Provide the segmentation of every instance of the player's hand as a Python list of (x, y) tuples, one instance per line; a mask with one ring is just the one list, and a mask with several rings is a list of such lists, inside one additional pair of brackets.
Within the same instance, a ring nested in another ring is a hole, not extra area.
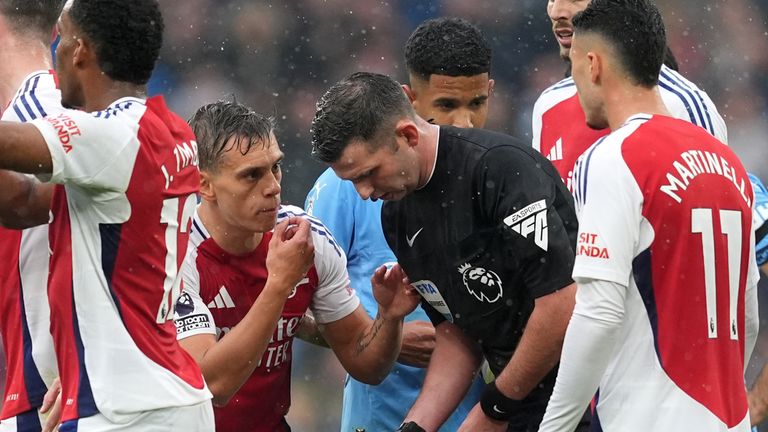
[(56, 378), (51, 385), (44, 397), (42, 405), (39, 413), (44, 414), (48, 413), (45, 423), (42, 428), (42, 432), (53, 432), (58, 431), (61, 414), (61, 388), (60, 379)]
[(418, 305), (421, 297), (418, 293), (410, 284), (410, 282), (399, 264), (396, 264), (389, 269), (385, 266), (381, 266), (375, 271), (371, 279), (373, 295), (379, 306), (379, 314), (385, 319), (400, 320), (415, 309)]
[(423, 368), (427, 367), (435, 346), (435, 331), (434, 327), (431, 323), (423, 321), (413, 321), (403, 324), (403, 339), (400, 354), (397, 361), (402, 364)]
[(458, 432), (506, 432), (508, 427), (508, 422), (497, 421), (486, 416), (478, 401), (468, 415), (458, 430)]
[(299, 217), (291, 217), (276, 225), (269, 246), (269, 250), (266, 260), (266, 265), (268, 272), (268, 286), (272, 289), (280, 289), (282, 294), (287, 297), (293, 289), (305, 276), (314, 262), (314, 250), (309, 221)]

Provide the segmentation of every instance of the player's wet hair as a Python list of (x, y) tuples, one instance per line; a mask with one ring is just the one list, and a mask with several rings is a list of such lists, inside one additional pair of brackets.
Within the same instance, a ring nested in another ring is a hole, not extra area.
[(321, 162), (332, 163), (337, 161), (349, 143), (354, 139), (362, 140), (374, 150), (385, 143), (378, 139), (379, 133), (388, 131), (397, 119), (404, 116), (415, 118), (413, 109), (400, 84), (386, 75), (366, 72), (356, 72), (335, 84), (319, 100), (311, 129), (313, 150), (311, 155)]
[(464, 19), (449, 17), (443, 17), (428, 20), (419, 25), (410, 36), (405, 46), (405, 62), (409, 72), (424, 80), (428, 80), (431, 75), (436, 74), (456, 77), (461, 76), (473, 76), (485, 73), (490, 73), (491, 63), (491, 47), (479, 28)]
[(613, 46), (625, 70), (636, 85), (650, 88), (657, 84), (666, 49), (666, 37), (664, 24), (659, 9), (648, 0), (592, 0), (586, 9), (573, 17), (574, 32), (599, 34)]
[(273, 117), (264, 116), (237, 102), (220, 101), (200, 107), (188, 122), (195, 133), (198, 147), (199, 167), (200, 171), (217, 172), (219, 165), (224, 153), (236, 147), (239, 152), (244, 155), (248, 153), (252, 147), (259, 144), (264, 145), (269, 142), (275, 127), (275, 121)]
[(94, 45), (100, 69), (111, 79), (140, 85), (147, 84), (159, 55), (164, 27), (163, 19), (157, 0), (75, 0), (69, 12), (72, 21)]
[(64, 0), (0, 0), (0, 13), (6, 20), (13, 31), (19, 33), (31, 34), (49, 43), (53, 33), (53, 29), (58, 19), (64, 4)]

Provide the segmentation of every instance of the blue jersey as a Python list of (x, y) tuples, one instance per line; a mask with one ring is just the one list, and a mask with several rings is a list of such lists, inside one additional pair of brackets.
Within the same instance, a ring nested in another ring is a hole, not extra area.
[[(347, 255), (351, 285), (356, 291), (367, 313), (371, 316), (376, 316), (377, 304), (373, 296), (370, 279), (375, 269), (384, 264), (396, 262), (396, 258), (386, 243), (381, 224), (382, 201), (362, 200), (356, 192), (352, 183), (339, 178), (329, 168), (318, 179), (306, 199), (305, 208), (307, 213), (322, 220)], [(424, 380), (426, 370), (396, 363), (390, 374), (379, 386), (369, 386), (348, 377), (345, 384), (341, 431), (352, 431), (356, 428), (364, 428), (367, 432), (395, 430), (402, 421), (418, 395)], [(478, 400), (482, 389), (482, 382), (478, 379), (461, 405), (440, 430), (445, 431), (455, 431)], [(406, 317), (406, 321), (420, 320), (429, 322), (425, 312), (420, 307)]]
[(768, 232), (768, 225), (765, 224), (768, 220), (768, 191), (759, 178), (749, 173), (749, 178), (752, 183), (755, 195), (754, 206), (754, 227), (756, 230), (756, 258), (757, 264), (761, 266), (768, 261)]

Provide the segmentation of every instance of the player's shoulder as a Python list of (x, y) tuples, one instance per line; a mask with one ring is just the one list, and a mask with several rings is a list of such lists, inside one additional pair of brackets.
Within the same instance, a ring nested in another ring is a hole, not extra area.
[(288, 218), (295, 217), (299, 217), (307, 220), (310, 224), (310, 228), (312, 235), (312, 239), (315, 246), (316, 253), (320, 253), (327, 248), (317, 246), (328, 246), (336, 254), (340, 256), (343, 254), (341, 249), (330, 231), (320, 219), (310, 215), (298, 206), (290, 205), (281, 205), (277, 217), (277, 224)]
[(64, 109), (61, 103), (61, 95), (55, 73), (50, 70), (39, 70), (28, 75), (23, 81), (2, 116), (2, 120), (25, 122), (48, 116), (57, 114)]
[(576, 87), (573, 78), (567, 77), (544, 90), (537, 99), (534, 105), (533, 111), (534, 115), (541, 115), (560, 103), (572, 97), (576, 94)]
[[(348, 196), (352, 196), (356, 195), (356, 191), (352, 182), (344, 180), (337, 176), (331, 168), (328, 168), (317, 178), (312, 188), (308, 194), (308, 203), (316, 201), (324, 197), (335, 200)], [(307, 208), (307, 212), (311, 214), (311, 209)]]
[(207, 230), (199, 215), (199, 205), (195, 210), (194, 215), (192, 219), (190, 231), (189, 235), (189, 239), (188, 248), (192, 249), (196, 249), (200, 247), (203, 243), (211, 239), (211, 235)]
[(166, 103), (165, 98), (161, 95), (151, 97), (143, 101), (146, 108), (143, 113), (142, 124), (142, 129), (153, 133), (159, 131), (168, 132), (178, 141), (190, 141), (195, 139), (193, 131), (187, 122), (180, 116), (169, 108)]
[(707, 93), (680, 73), (663, 65), (659, 75), (658, 85), (663, 100), (671, 114), (675, 117), (683, 119), (702, 127), (722, 141), (727, 143), (727, 130), (725, 124), (714, 103)]
[(623, 160), (624, 156), (624, 151), (630, 146), (647, 146), (648, 141), (655, 139), (654, 129), (644, 128), (655, 117), (649, 114), (639, 113), (628, 118), (623, 125), (595, 142), (581, 157), (584, 163), (588, 163), (599, 160), (609, 166), (619, 160)]
[(749, 173), (748, 175), (750, 182), (754, 185), (755, 194), (757, 195), (759, 194), (758, 198), (755, 202), (768, 202), (768, 190), (760, 178), (753, 174)]
[(755, 216), (755, 223), (759, 226), (766, 222), (768, 218), (768, 190), (761, 180), (755, 174), (748, 173), (748, 177), (751, 184), (752, 184), (755, 198), (754, 200)]
[(90, 115), (97, 119), (118, 121), (123, 122), (137, 122), (147, 110), (146, 101), (142, 99), (134, 97), (125, 97), (114, 101), (108, 106), (102, 110), (91, 112)]
[(200, 250), (205, 248), (208, 243), (213, 242), (213, 239), (200, 218), (196, 208), (195, 214), (192, 219), (187, 247), (187, 251), (183, 263), (184, 272), (188, 276), (198, 276), (200, 267), (205, 268), (205, 264), (200, 262), (198, 258), (202, 256), (205, 259), (206, 254), (200, 255)]
[(58, 130), (63, 129), (70, 133), (97, 140), (113, 139), (119, 141), (124, 141), (126, 137), (137, 136), (138, 122), (146, 108), (141, 99), (129, 97), (116, 100), (102, 110), (88, 112), (75, 109), (65, 109), (56, 115), (46, 116), (45, 120)]
[(683, 90), (686, 91), (693, 91), (704, 92), (696, 84), (689, 80), (682, 74), (680, 72), (666, 66), (667, 65), (662, 65), (659, 76), (659, 83), (662, 87), (662, 91), (668, 91), (671, 89), (677, 91)]

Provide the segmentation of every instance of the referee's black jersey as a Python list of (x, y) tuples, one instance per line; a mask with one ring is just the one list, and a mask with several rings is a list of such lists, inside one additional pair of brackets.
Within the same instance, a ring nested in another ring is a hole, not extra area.
[(382, 213), (382, 224), (387, 241), (411, 281), (423, 296), (422, 304), (435, 326), (448, 319), (481, 345), (492, 370), (497, 376), (510, 359), (534, 306), (534, 299), (551, 293), (572, 283), (571, 275), (578, 227), (571, 196), (552, 164), (530, 147), (509, 136), (480, 129), (461, 129), (444, 125), (441, 129), (434, 174), (425, 186), (399, 201), (385, 202)]

